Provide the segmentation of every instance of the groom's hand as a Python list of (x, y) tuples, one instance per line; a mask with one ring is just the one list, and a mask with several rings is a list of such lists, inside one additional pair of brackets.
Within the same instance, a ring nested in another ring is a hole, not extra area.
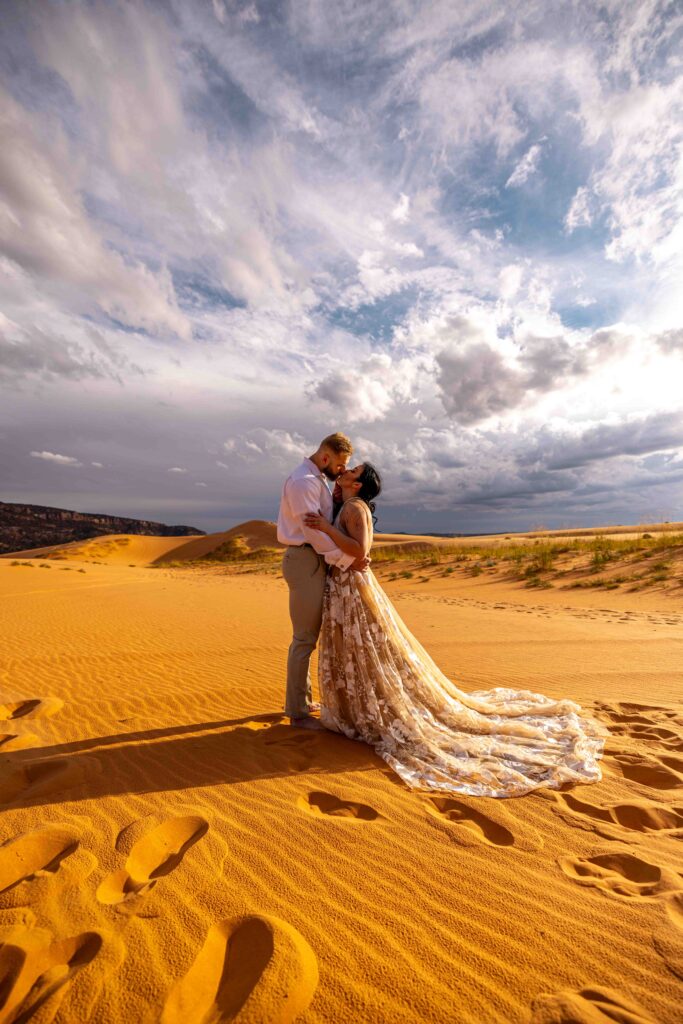
[(365, 556), (361, 558), (358, 558), (351, 564), (350, 569), (354, 571), (363, 571), (369, 567), (371, 561), (369, 557)]
[(305, 513), (303, 517), (303, 522), (305, 526), (311, 529), (325, 532), (329, 524), (319, 509), (318, 513)]

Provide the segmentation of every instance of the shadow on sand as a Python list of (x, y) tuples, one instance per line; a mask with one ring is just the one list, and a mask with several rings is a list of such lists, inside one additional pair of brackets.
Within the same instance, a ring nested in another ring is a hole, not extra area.
[(98, 798), (114, 795), (173, 791), (281, 777), (297, 774), (376, 770), (386, 771), (387, 765), (365, 745), (327, 731), (292, 728), (280, 713), (126, 733), (15, 751), (0, 758), (0, 805), (7, 809)]

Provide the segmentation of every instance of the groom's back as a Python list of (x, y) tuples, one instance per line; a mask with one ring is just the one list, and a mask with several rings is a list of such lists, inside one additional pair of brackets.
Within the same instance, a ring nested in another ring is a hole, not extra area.
[(301, 544), (303, 540), (301, 517), (302, 511), (310, 502), (311, 497), (320, 501), (321, 487), (319, 472), (309, 459), (304, 459), (290, 474), (283, 484), (277, 522), (277, 539), (282, 544)]

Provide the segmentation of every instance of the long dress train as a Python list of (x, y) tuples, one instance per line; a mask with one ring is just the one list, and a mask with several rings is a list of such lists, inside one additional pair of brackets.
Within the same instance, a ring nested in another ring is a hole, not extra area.
[[(319, 655), (319, 678), (322, 724), (327, 728), (366, 743), (412, 788), (493, 797), (519, 796), (541, 788), (556, 789), (567, 783), (593, 783), (601, 778), (599, 760), (608, 730), (570, 699), (556, 700), (531, 691), (500, 687), (485, 691), (464, 692), (446, 677), (407, 628), (370, 570), (361, 573), (331, 568), (325, 592)], [(337, 518), (337, 526), (343, 530), (347, 501)]]

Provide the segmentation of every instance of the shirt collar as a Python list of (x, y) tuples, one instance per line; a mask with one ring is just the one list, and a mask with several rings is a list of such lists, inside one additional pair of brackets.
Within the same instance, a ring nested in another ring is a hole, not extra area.
[(308, 466), (314, 475), (322, 478), (323, 476), (322, 472), (310, 458), (306, 457), (304, 460), (304, 464)]
[(323, 483), (329, 491), (329, 486), (327, 478), (311, 459), (305, 456), (304, 460), (304, 464), (308, 466), (314, 475), (316, 475)]

